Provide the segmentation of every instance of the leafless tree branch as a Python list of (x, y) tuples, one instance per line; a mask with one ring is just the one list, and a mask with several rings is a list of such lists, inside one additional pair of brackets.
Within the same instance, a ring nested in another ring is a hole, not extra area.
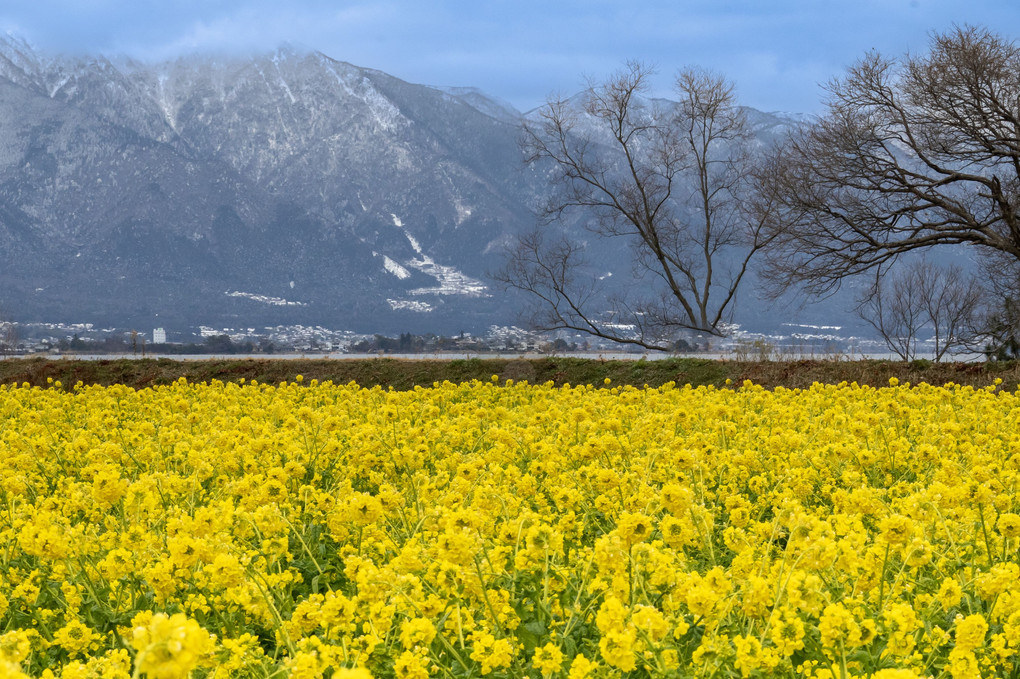
[(836, 288), (844, 279), (889, 265), (905, 253), (933, 246), (967, 244), (1020, 259), (1020, 47), (984, 29), (960, 27), (933, 37), (929, 53), (896, 61), (871, 53), (828, 86), (828, 112), (815, 124), (802, 127), (770, 160), (763, 175), (762, 189), (777, 203), (767, 228), (773, 239), (766, 268), (775, 286), (801, 285), (810, 293), (826, 293)]
[(897, 265), (886, 270), (881, 267), (875, 268), (873, 283), (858, 300), (857, 314), (876, 330), (889, 348), (903, 360), (913, 360), (917, 355), (923, 332), (932, 344), (932, 354), (936, 363), (959, 350), (973, 350), (981, 335), (976, 323), (985, 296), (977, 282), (957, 266), (939, 267), (924, 257), (903, 265)]
[(590, 82), (581, 107), (564, 100), (549, 101), (536, 120), (525, 125), (523, 134), (526, 162), (552, 162), (554, 195), (541, 214), (546, 228), (579, 213), (592, 237), (624, 239), (634, 250), (634, 264), (645, 273), (648, 287), (624, 300), (600, 296), (597, 278), (581, 279), (577, 271), (583, 259), (577, 247), (564, 240), (548, 242), (535, 233), (523, 237), (509, 253), (508, 264), (497, 276), (509, 286), (529, 293), (536, 308), (535, 322), (541, 327), (577, 330), (599, 337), (652, 349), (667, 349), (682, 329), (719, 334), (732, 311), (736, 293), (754, 255), (773, 237), (764, 230), (767, 221), (757, 212), (770, 201), (751, 201), (749, 192), (754, 160), (747, 120), (735, 102), (732, 86), (722, 77), (697, 69), (683, 69), (676, 77), (677, 102), (662, 106), (641, 97), (652, 71), (637, 63), (629, 63), (624, 70), (603, 82)]

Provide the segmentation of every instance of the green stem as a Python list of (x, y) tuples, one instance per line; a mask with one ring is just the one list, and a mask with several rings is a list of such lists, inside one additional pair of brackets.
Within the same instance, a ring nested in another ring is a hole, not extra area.
[[(880, 586), (878, 603), (877, 610), (881, 614), (883, 604), (885, 579), (884, 575), (890, 551), (891, 545), (887, 543), (880, 574)], [(845, 667), (844, 669), (844, 675), (845, 673)]]
[(303, 549), (310, 559), (317, 570), (319, 575), (322, 575), (324, 572), (316, 560), (309, 547), (303, 537), (289, 521), (286, 517), (282, 517), (301, 544)]
[(989, 567), (993, 566), (993, 553), (990, 542), (989, 536), (987, 530), (986, 523), (984, 519), (983, 504), (978, 505), (979, 518), (983, 536), (985, 541), (987, 557), (988, 557)]
[(633, 582), (633, 563), (632, 550), (633, 546), (628, 547), (628, 588), (629, 606), (633, 608), (634, 591)]
[[(441, 632), (437, 636), (445, 647), (453, 656), (466, 673), (471, 673), (466, 663), (456, 649), (445, 637)], [(437, 663), (437, 666), (442, 667), (442, 665)]]
[(259, 591), (274, 617), (283, 635), (288, 649), (292, 657), (296, 654), (296, 649), (285, 626), (282, 617), (267, 591), (258, 581), (257, 573), (253, 572), (253, 577), (251, 581)]
[(501, 637), (506, 635), (503, 627), (499, 621), (498, 616), (492, 605), (485, 585), (484, 576), (481, 567), (480, 558), (475, 554), (474, 562), (485, 604), (491, 615), (492, 615), (493, 621), (500, 633)]

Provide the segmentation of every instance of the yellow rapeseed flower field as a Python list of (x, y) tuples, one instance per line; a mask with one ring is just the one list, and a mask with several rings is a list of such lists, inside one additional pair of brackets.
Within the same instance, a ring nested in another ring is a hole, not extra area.
[(473, 381), (403, 392), (297, 380), (279, 385), (187, 382), (137, 391), (124, 387), (0, 387), (0, 677), (121, 678), (239, 677), (440, 678), (795, 677), (806, 679), (1016, 676), (1020, 673), (1020, 398), (998, 387), (825, 385), (769, 391), (747, 383), (734, 389), (574, 387)]

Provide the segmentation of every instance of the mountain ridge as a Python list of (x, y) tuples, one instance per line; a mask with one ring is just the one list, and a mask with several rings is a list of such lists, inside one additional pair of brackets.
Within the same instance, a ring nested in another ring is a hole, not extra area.
[[(407, 309), (444, 309), (450, 297), (481, 298), (478, 281), (493, 260), (494, 245), (528, 216), (519, 195), (527, 192), (512, 173), (492, 172), (489, 162), (504, 166), (516, 150), (516, 128), (462, 101), (464, 94), (405, 83), (374, 69), (364, 69), (315, 53), (284, 49), (250, 58), (184, 58), (152, 65), (97, 57), (60, 59), (33, 52), (27, 43), (0, 39), (0, 108), (9, 123), (0, 133), (0, 220), (9, 255), (37, 250), (35, 259), (57, 263), (8, 262), (0, 276), (22, 313), (34, 318), (70, 305), (113, 321), (119, 285), (103, 286), (81, 279), (72, 288), (83, 288), (74, 305), (51, 295), (58, 267), (75, 279), (82, 258), (98, 267), (109, 256), (116, 280), (131, 280), (157, 297), (156, 304), (125, 304), (153, 313), (161, 300), (174, 307), (190, 295), (206, 303), (179, 310), (177, 321), (257, 316), (259, 324), (286, 320), (278, 309), (259, 309), (249, 298), (230, 296), (237, 291), (274, 298), (293, 295), (322, 322), (353, 321), (356, 326), (420, 324), (422, 318)], [(483, 256), (468, 258), (471, 271), (461, 272), (450, 249), (453, 241), (473, 243)], [(153, 279), (183, 287), (162, 291)], [(260, 276), (244, 275), (246, 266), (259, 268)], [(156, 246), (171, 256), (152, 255)]]
[[(21, 39), (0, 36), (0, 173), (0, 300), (16, 317), (28, 320), (73, 319), (108, 325), (228, 325), (265, 326), (300, 322), (363, 331), (457, 332), (513, 322), (522, 300), (498, 289), (487, 277), (502, 264), (502, 246), (535, 223), (534, 210), (549, 192), (548, 167), (521, 165), (519, 127), (528, 115), (476, 88), (422, 86), (313, 52), (285, 47), (253, 56), (188, 56), (153, 64), (99, 55), (64, 57), (43, 54)], [(630, 266), (627, 248), (610, 247), (596, 253), (598, 267), (623, 274)], [(754, 111), (759, 134), (765, 141), (792, 123), (790, 119)]]

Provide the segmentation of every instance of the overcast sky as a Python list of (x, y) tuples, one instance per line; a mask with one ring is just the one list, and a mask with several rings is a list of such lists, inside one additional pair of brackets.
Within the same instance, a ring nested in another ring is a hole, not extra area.
[(603, 77), (631, 58), (657, 67), (656, 94), (668, 97), (673, 72), (681, 66), (697, 64), (722, 73), (735, 82), (740, 102), (766, 111), (819, 112), (823, 93), (819, 87), (871, 48), (890, 55), (925, 51), (930, 33), (966, 23), (990, 27), (1010, 39), (1020, 38), (1020, 2), (1013, 0), (384, 0), (369, 2), (315, 0), (1, 0), (0, 31), (12, 32), (49, 51), (124, 54), (145, 60), (169, 59), (184, 53), (269, 51), (282, 43), (320, 51), (336, 59), (384, 71), (407, 81), (438, 86), (473, 86), (508, 100), (523, 111), (537, 106), (552, 94), (572, 94), (583, 86), (585, 76)]

